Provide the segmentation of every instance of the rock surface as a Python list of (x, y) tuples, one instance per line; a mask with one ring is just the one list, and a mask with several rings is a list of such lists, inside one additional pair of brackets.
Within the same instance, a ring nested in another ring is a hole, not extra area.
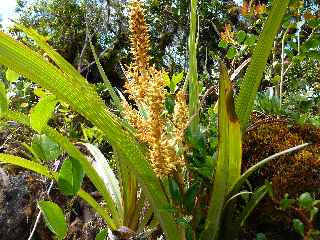
[(8, 175), (0, 168), (0, 240), (21, 240), (27, 238), (26, 233), (28, 233), (30, 228), (25, 211), (25, 208), (28, 202), (28, 198), (29, 193), (26, 180), (23, 175), (12, 176)]

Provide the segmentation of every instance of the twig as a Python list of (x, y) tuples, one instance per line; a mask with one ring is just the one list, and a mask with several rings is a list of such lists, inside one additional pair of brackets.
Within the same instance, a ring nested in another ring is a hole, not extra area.
[[(293, 62), (291, 62), (285, 70), (283, 74), (285, 75), (283, 76), (285, 76), (289, 69), (293, 66)], [(314, 33), (314, 29), (313, 29), (309, 36), (305, 41), (305, 42), (310, 40), (312, 36)], [(299, 51), (297, 56), (301, 55), (300, 54), (300, 51)], [(299, 41), (300, 43), (300, 40)]]
[[(211, 23), (217, 35), (220, 37), (220, 33), (217, 27), (213, 21), (211, 21)], [(213, 19), (212, 18), (212, 20), (213, 20)]]
[(251, 60), (251, 58), (249, 58), (245, 60), (232, 74), (230, 78), (230, 79), (232, 82), (241, 71)]
[[(88, 69), (92, 66), (96, 64), (96, 63), (97, 62), (93, 61), (79, 71), (82, 73)], [(108, 48), (104, 49), (98, 56), (98, 60), (99, 59), (110, 49)]]
[(81, 72), (82, 64), (83, 57), (86, 49), (87, 47), (89, 37), (88, 39), (88, 37), (87, 30), (86, 33), (84, 45), (81, 51), (78, 64), (78, 71)]
[[(40, 209), (38, 214), (32, 230), (28, 238), (28, 240), (31, 240), (39, 223), (41, 216), (41, 211)], [(47, 195), (49, 195), (52, 189), (54, 183), (53, 179), (50, 183), (49, 187), (47, 191)], [(60, 161), (59, 160), (55, 162), (54, 167), (54, 171), (55, 173), (58, 169), (60, 164)]]
[(206, 98), (211, 95), (214, 91), (215, 89), (216, 91), (216, 86), (210, 86), (212, 87), (208, 88), (202, 97), (200, 103), (200, 107), (201, 109), (204, 105)]
[(288, 27), (285, 32), (282, 38), (282, 42), (281, 55), (281, 73), (280, 78), (279, 91), (279, 95), (280, 107), (281, 109), (282, 101), (283, 84), (284, 78), (284, 71), (285, 73), (284, 66), (285, 53), (284, 51), (285, 39), (289, 29), (289, 27)]

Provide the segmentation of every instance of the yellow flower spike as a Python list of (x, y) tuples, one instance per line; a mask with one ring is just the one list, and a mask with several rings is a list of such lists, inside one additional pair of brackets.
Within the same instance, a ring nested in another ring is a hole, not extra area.
[(131, 37), (131, 51), (134, 57), (133, 64), (128, 68), (127, 73), (129, 77), (129, 82), (125, 84), (126, 91), (129, 95), (129, 99), (135, 101), (136, 105), (146, 108), (148, 112), (148, 116), (144, 118), (140, 115), (138, 111), (130, 107), (127, 102), (123, 102), (123, 106), (126, 117), (129, 123), (137, 129), (136, 136), (142, 142), (147, 143), (149, 150), (149, 160), (156, 174), (160, 177), (169, 175), (174, 173), (178, 168), (184, 164), (184, 158), (176, 156), (175, 148), (175, 144), (182, 144), (184, 133), (188, 119), (188, 109), (185, 100), (184, 92), (178, 92), (176, 99), (176, 104), (173, 118), (175, 122), (174, 136), (172, 137), (167, 134), (165, 128), (169, 119), (163, 115), (166, 92), (164, 76), (166, 74), (164, 70), (157, 70), (154, 66), (150, 66), (149, 48), (149, 39), (148, 28), (145, 21), (142, 5), (138, 0), (131, 1), (130, 23)]

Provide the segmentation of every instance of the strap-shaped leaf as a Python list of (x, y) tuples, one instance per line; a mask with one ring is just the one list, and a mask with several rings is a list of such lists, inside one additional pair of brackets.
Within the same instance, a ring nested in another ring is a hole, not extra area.
[(153, 208), (156, 216), (158, 218), (167, 239), (177, 239), (179, 235), (178, 228), (171, 213), (167, 211), (169, 204), (163, 191), (158, 178), (157, 178), (145, 156), (145, 150), (135, 139), (133, 135), (124, 130), (125, 128), (117, 119), (114, 115), (107, 110), (103, 102), (93, 88), (88, 84), (84, 78), (70, 70), (59, 69), (55, 66), (44, 60), (40, 55), (24, 45), (15, 41), (4, 33), (0, 31), (0, 63), (5, 65), (44, 87), (54, 94), (60, 99), (66, 102), (104, 132), (110, 143), (119, 155), (119, 159), (123, 159), (123, 163), (134, 172)]
[(85, 143), (84, 145), (93, 157), (93, 159), (92, 164), (94, 168), (104, 182), (106, 187), (110, 193), (111, 196), (116, 204), (119, 211), (123, 214), (123, 208), (121, 195), (119, 182), (111, 168), (108, 161), (97, 147), (89, 143)]
[(248, 67), (243, 81), (241, 85), (239, 94), (236, 100), (236, 112), (239, 119), (241, 123), (243, 129), (246, 127), (250, 114), (253, 108), (254, 100), (256, 96), (264, 71), (273, 43), (274, 39), (282, 21), (282, 18), (288, 6), (289, 0), (273, 0), (272, 3), (272, 8), (265, 25), (263, 31), (260, 36), (256, 47), (253, 54), (251, 62)]
[(241, 172), (241, 156), (242, 152), (241, 145), (241, 135), (240, 124), (234, 110), (233, 91), (225, 65), (221, 63), (220, 72), (219, 101), (218, 110), (219, 141), (217, 162), (214, 177), (214, 182), (207, 219), (204, 232), (200, 238), (208, 240), (211, 239), (217, 239), (219, 232), (225, 198), (232, 185), (239, 179)]
[(199, 108), (200, 110), (199, 93), (198, 73), (197, 68), (197, 38), (196, 40), (197, 34), (197, 6), (198, 0), (190, 0), (191, 7), (190, 16), (190, 32), (188, 41), (189, 49), (189, 70), (188, 74), (189, 88), (189, 109), (191, 120), (191, 132), (193, 136), (197, 135), (199, 128)]
[(26, 169), (33, 171), (47, 177), (51, 179), (55, 179), (57, 176), (56, 174), (51, 172), (48, 168), (40, 164), (33, 161), (28, 160), (15, 156), (7, 154), (2, 154), (1, 152), (0, 157), (0, 163), (2, 163), (14, 165), (19, 166)]
[(245, 222), (251, 213), (254, 209), (264, 197), (267, 194), (268, 190), (267, 186), (266, 185), (262, 185), (264, 186), (259, 187), (253, 194), (243, 210), (242, 211), (240, 215), (240, 226), (243, 226)]
[(310, 145), (309, 143), (303, 143), (305, 144), (298, 145), (296, 146), (277, 153), (270, 156), (260, 161), (246, 170), (234, 184), (231, 189), (229, 196), (230, 197), (235, 194), (239, 191), (243, 183), (255, 172), (259, 169), (263, 167), (272, 160), (281, 156), (287, 154), (297, 151)]
[(104, 70), (96, 53), (94, 49), (94, 47), (91, 40), (89, 38), (90, 47), (95, 60), (97, 66), (99, 71), (100, 75), (102, 78), (112, 99), (114, 104), (121, 113), (123, 109), (122, 108), (121, 102), (119, 98), (113, 88)]

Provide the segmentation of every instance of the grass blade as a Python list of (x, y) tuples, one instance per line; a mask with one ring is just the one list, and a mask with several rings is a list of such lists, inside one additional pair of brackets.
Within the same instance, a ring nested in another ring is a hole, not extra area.
[(97, 66), (100, 74), (103, 80), (112, 99), (114, 104), (116, 107), (120, 112), (121, 113), (123, 109), (119, 98), (113, 88), (110, 82), (107, 77), (106, 73), (105, 72), (95, 51), (91, 39), (89, 39), (90, 47), (95, 60)]
[(307, 143), (304, 143), (304, 144), (299, 145), (280, 152), (272, 155), (262, 160), (248, 169), (245, 173), (243, 173), (239, 179), (234, 185), (231, 190), (229, 195), (231, 196), (239, 191), (239, 190), (243, 183), (247, 180), (249, 176), (272, 160), (283, 155), (297, 151), (311, 144)]
[(242, 227), (249, 216), (254, 209), (258, 204), (264, 197), (267, 194), (268, 190), (268, 189), (266, 185), (262, 185), (264, 186), (259, 187), (253, 194), (243, 210), (242, 211), (240, 215), (240, 226)]

